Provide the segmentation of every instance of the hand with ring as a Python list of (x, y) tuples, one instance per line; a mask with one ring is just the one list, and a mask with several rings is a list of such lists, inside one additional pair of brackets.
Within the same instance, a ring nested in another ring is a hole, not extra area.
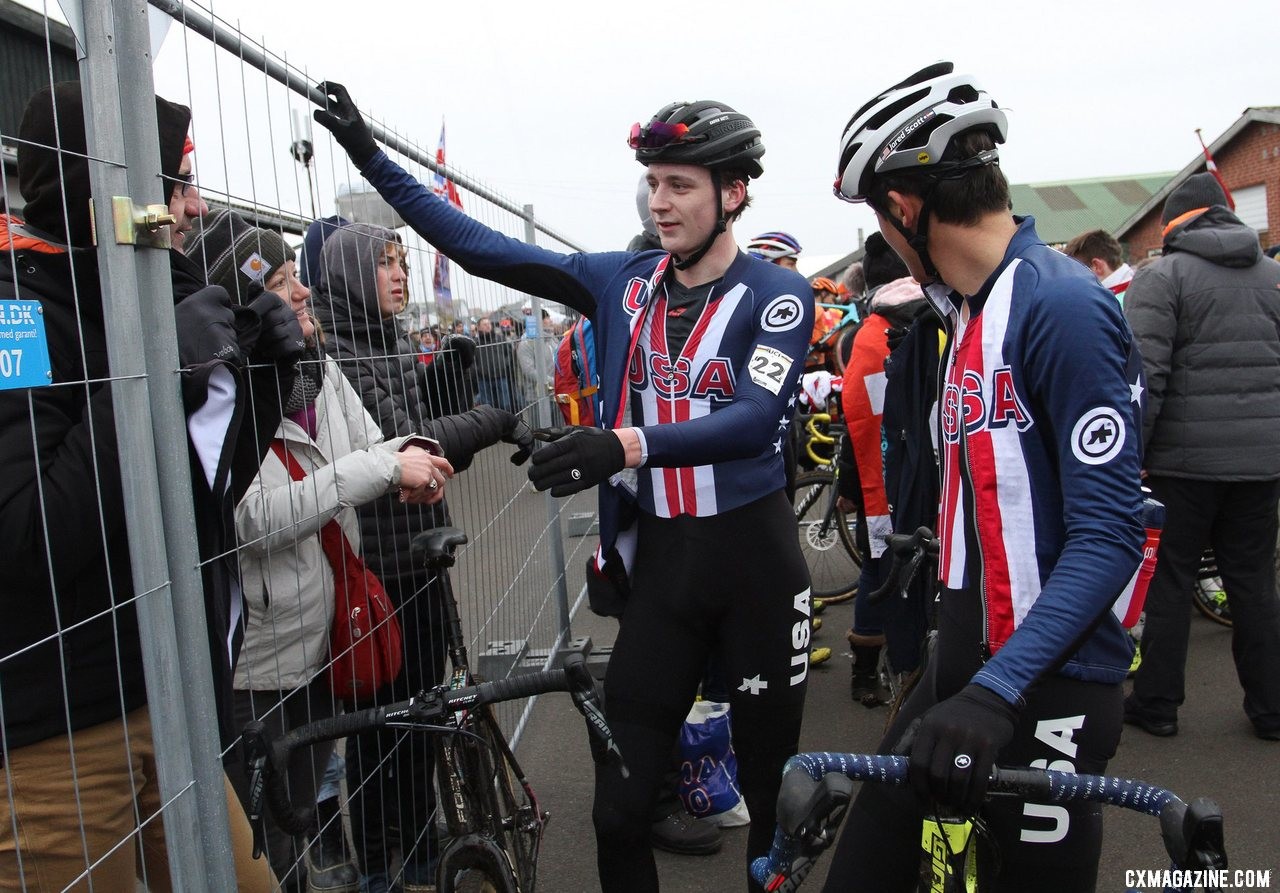
[(410, 446), (394, 454), (400, 465), (400, 498), (402, 502), (429, 505), (440, 501), (444, 496), (445, 485), (454, 473), (451, 464), (443, 456), (435, 456), (417, 446)]

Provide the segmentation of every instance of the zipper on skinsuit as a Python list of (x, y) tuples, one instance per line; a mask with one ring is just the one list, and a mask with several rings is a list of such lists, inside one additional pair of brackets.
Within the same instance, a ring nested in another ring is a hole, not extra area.
[[(966, 513), (966, 524), (963, 532), (966, 536), (972, 526), (974, 534), (973, 547), (976, 553), (978, 570), (977, 585), (981, 605), (982, 625), (982, 635), (979, 643), (980, 659), (985, 664), (991, 657), (989, 615), (981, 537), (977, 535), (975, 494), (963, 412), (963, 391), (958, 382), (957, 414), (958, 444), (962, 485), (960, 497), (964, 502)], [(952, 339), (949, 352), (950, 357), (945, 369), (944, 384), (951, 379), (963, 340), (972, 322), (972, 318), (961, 328), (959, 324), (948, 336)]]

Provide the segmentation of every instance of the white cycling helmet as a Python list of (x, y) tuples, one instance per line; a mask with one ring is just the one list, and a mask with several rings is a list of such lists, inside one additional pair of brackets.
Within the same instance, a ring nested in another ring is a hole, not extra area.
[(798, 257), (803, 249), (796, 239), (787, 233), (780, 231), (772, 231), (754, 237), (748, 244), (748, 254), (771, 262), (788, 257)]
[(976, 127), (987, 127), (995, 143), (1004, 143), (1007, 129), (1006, 115), (971, 76), (954, 74), (951, 62), (940, 62), (923, 69), (875, 97), (856, 112), (845, 127), (840, 143), (839, 161), (834, 187), (836, 196), (850, 202), (866, 202), (873, 176), (896, 171), (916, 171), (944, 179), (962, 175), (967, 170), (997, 162), (999, 156), (994, 148), (969, 159), (942, 159), (954, 135)]

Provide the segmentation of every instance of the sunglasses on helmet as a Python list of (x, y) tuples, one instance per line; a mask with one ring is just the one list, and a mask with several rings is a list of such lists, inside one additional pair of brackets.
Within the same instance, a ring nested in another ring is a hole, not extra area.
[(675, 124), (659, 121), (652, 121), (643, 126), (638, 122), (631, 126), (628, 142), (631, 149), (657, 149), (673, 144), (696, 142), (705, 139), (705, 135), (690, 137), (688, 125), (681, 123)]

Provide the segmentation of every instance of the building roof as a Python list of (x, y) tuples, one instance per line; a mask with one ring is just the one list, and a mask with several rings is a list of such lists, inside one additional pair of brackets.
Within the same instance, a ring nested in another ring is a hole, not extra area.
[[(1049, 245), (1062, 245), (1079, 234), (1096, 229), (1102, 229), (1112, 233), (1139, 208), (1149, 203), (1175, 175), (1170, 172), (1078, 180), (1010, 185), (1010, 192), (1014, 213), (1020, 216), (1029, 215), (1035, 217), (1037, 233)], [(861, 247), (815, 274), (835, 279), (851, 263), (862, 258), (863, 251)]]
[(1174, 175), (1169, 172), (1083, 180), (1011, 185), (1010, 192), (1014, 214), (1035, 217), (1037, 231), (1046, 244), (1062, 244), (1082, 233), (1097, 229), (1113, 232), (1139, 208), (1148, 203)]
[[(1205, 159), (1203, 153), (1197, 153), (1185, 167), (1171, 176), (1163, 186), (1151, 195), (1149, 199), (1136, 208), (1112, 230), (1117, 239), (1123, 240), (1128, 231), (1157, 207), (1161, 206), (1169, 194), (1181, 183), (1204, 167)], [(1255, 123), (1280, 124), (1280, 106), (1247, 107), (1240, 117), (1222, 134), (1208, 146), (1210, 154), (1217, 154), (1249, 125)]]

